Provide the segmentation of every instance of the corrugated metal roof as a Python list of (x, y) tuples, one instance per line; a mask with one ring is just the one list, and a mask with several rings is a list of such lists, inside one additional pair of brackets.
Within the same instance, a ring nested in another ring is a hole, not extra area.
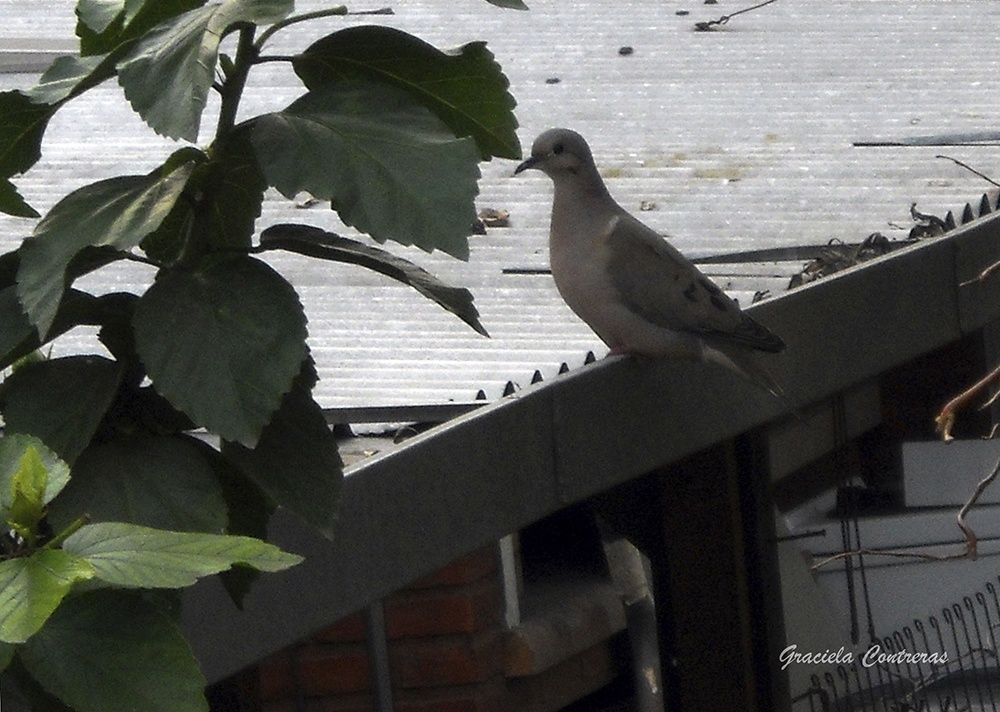
[[(644, 200), (656, 205), (640, 216), (692, 256), (831, 240), (859, 241), (876, 229), (898, 238), (910, 227), (909, 204), (939, 215), (979, 195), (988, 186), (969, 172), (934, 156), (945, 152), (990, 173), (1000, 157), (998, 146), (855, 148), (854, 141), (992, 129), (995, 121), (1000, 27), (989, 15), (990, 0), (780, 2), (736, 18), (718, 32), (694, 32), (694, 23), (734, 12), (747, 4), (723, 1), (715, 5), (641, 0), (613, 5), (595, 0), (532, 0), (529, 13), (501, 10), (478, 0), (414, 0), (395, 7), (397, 15), (332, 19), (298, 26), (283, 39), (289, 49), (300, 48), (327, 31), (362, 23), (393, 24), (442, 47), (485, 39), (510, 78), (526, 151), (537, 132), (554, 125), (572, 126), (588, 137), (612, 192), (632, 211)], [(478, 206), (510, 210), (511, 226), (473, 237), (469, 263), (396, 246), (387, 246), (452, 283), (470, 288), (492, 339), (484, 339), (414, 292), (364, 270), (287, 256), (271, 260), (299, 289), (310, 320), (311, 343), (322, 378), (315, 395), (327, 407), (466, 402), (482, 390), (490, 400), (500, 395), (508, 381), (527, 386), (536, 371), (549, 378), (566, 362), (576, 368), (590, 349), (603, 354), (601, 343), (562, 304), (548, 275), (503, 274), (504, 268), (544, 268), (551, 187), (543, 175), (512, 177), (513, 161), (484, 163)], [(43, 161), (17, 183), (35, 207), (46, 208), (72, 188), (119, 172), (141, 173), (176, 146), (155, 136), (133, 117), (118, 88), (110, 83), (74, 102), (56, 117), (45, 140)], [(1, 0), (2, 37), (64, 39), (73, 32), (72, 2)], [(746, 266), (710, 265), (704, 269), (745, 303), (755, 289), (781, 289), (798, 264), (786, 263), (747, 271)], [(268, 64), (255, 79), (243, 107), (248, 114), (279, 108), (296, 96), (288, 75)], [(298, 220), (349, 234), (325, 206), (302, 210), (271, 193), (260, 224)], [(148, 281), (150, 273), (129, 264), (90, 278), (96, 289)], [(31, 222), (0, 217), (0, 247), (7, 249), (32, 228)], [(0, 88), (29, 85), (29, 75), (0, 75)], [(324, 4), (299, 1), (301, 12)], [(93, 157), (83, 143), (102, 146)]]

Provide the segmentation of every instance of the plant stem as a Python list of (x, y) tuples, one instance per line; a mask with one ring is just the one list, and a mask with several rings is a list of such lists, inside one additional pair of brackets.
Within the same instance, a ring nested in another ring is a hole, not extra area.
[(259, 51), (267, 40), (277, 32), (296, 23), (324, 17), (335, 16), (343, 16), (348, 14), (348, 8), (344, 5), (335, 7), (288, 17), (272, 25), (263, 32), (256, 43), (256, 49)]
[(83, 526), (89, 522), (89, 515), (83, 515), (75, 520), (57, 535), (43, 546), (42, 549), (55, 549), (62, 545), (63, 542)]
[(256, 60), (258, 49), (254, 44), (255, 27), (251, 24), (239, 29), (239, 37), (232, 75), (226, 77), (221, 93), (222, 100), (214, 143), (221, 143), (231, 131), (235, 125), (239, 106), (250, 70)]

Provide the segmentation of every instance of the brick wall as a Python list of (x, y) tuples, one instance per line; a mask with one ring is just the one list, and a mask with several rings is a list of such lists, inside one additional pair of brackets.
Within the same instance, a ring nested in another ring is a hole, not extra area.
[[(394, 703), (397, 712), (500, 712), (507, 709), (508, 694), (503, 674), (503, 604), (496, 545), (490, 545), (470, 554), (385, 599), (384, 605)], [(366, 622), (362, 611), (346, 618), (309, 639), (266, 660), (258, 666), (258, 683), (263, 712), (297, 712), (297, 700), (304, 700), (307, 712), (373, 712), (373, 671), (368, 652)]]

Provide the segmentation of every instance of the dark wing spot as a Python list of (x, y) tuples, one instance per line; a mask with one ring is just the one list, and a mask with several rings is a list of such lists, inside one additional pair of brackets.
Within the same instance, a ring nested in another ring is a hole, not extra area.
[(722, 290), (715, 284), (706, 278), (703, 277), (699, 279), (699, 283), (712, 295), (718, 295), (722, 293)]
[(697, 286), (695, 283), (691, 283), (688, 287), (683, 290), (683, 294), (685, 298), (692, 302), (697, 302)]
[(725, 296), (718, 292), (711, 294), (710, 299), (711, 304), (720, 311), (726, 311), (731, 308), (732, 304)]

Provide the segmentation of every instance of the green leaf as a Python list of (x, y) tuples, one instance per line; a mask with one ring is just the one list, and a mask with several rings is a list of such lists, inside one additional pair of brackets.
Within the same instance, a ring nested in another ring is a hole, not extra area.
[(53, 107), (35, 104), (27, 95), (19, 91), (0, 92), (0, 178), (4, 186), (0, 194), (0, 210), (16, 216), (34, 216), (25, 214), (36, 212), (18, 194), (13, 185), (6, 179), (26, 171), (41, 158), (41, 144), (48, 122), (55, 111)]
[(68, 553), (55, 549), (38, 551), (30, 556), (0, 561), (0, 641), (11, 643), (23, 643), (36, 633), (56, 609), (74, 584), (93, 577), (96, 570), (92, 565)]
[(223, 454), (238, 467), (277, 503), (293, 512), (328, 538), (332, 537), (342, 481), (342, 463), (333, 434), (326, 422), (321, 409), (312, 398), (311, 390), (315, 380), (315, 371), (309, 359), (290, 392), (285, 396), (279, 409), (264, 430), (256, 447), (252, 449), (230, 442), (223, 442)]
[(13, 91), (0, 93), (0, 211), (20, 217), (38, 217), (37, 212), (27, 204), (7, 179), (26, 171), (38, 161), (41, 155), (41, 142), (50, 119), (65, 102), (102, 82), (113, 74), (116, 54), (89, 59), (68, 56), (57, 58), (43, 75), (38, 85), (27, 92)]
[(80, 22), (95, 33), (104, 32), (120, 15), (125, 23), (130, 22), (146, 0), (79, 0), (76, 7), (76, 13)]
[(160, 0), (80, 0), (77, 4), (77, 22), (76, 33), (80, 40), (81, 55), (104, 54), (120, 48), (127, 48), (136, 40), (161, 23), (187, 11), (204, 5), (207, 0), (171, 0), (167, 2)]
[(10, 504), (7, 514), (7, 523), (16, 534), (30, 543), (34, 543), (38, 526), (45, 514), (45, 497), (48, 480), (48, 472), (37, 449), (29, 445), (19, 460), (17, 469), (12, 480)]
[(313, 257), (360, 265), (408, 285), (457, 316), (479, 333), (485, 336), (489, 335), (479, 320), (479, 314), (473, 303), (473, 297), (469, 290), (450, 286), (415, 264), (381, 249), (310, 226), (289, 224), (280, 224), (267, 228), (261, 235), (261, 247), (267, 249), (282, 249)]
[(106, 358), (94, 356), (72, 356), (39, 362), (20, 368), (3, 383), (3, 413), (8, 431), (30, 434), (39, 438), (65, 461), (72, 464), (89, 443), (116, 395), (121, 376), (119, 364)]
[(176, 268), (165, 272), (139, 300), (134, 319), (136, 346), (156, 390), (197, 424), (227, 439), (254, 446), (294, 379), (306, 354), (306, 318), (295, 290), (277, 272), (259, 260), (245, 256), (209, 256), (191, 268)]
[(45, 689), (78, 712), (120, 712), (125, 709), (145, 712), (208, 712), (203, 693), (205, 680), (187, 643), (169, 616), (137, 595), (129, 592), (103, 590), (72, 597), (64, 602), (41, 630), (19, 649), (18, 657), (25, 668)]
[[(229, 511), (228, 534), (248, 536), (264, 540), (268, 539), (268, 522), (277, 505), (251, 480), (232, 462), (220, 455), (214, 462), (217, 478), (221, 485)], [(245, 567), (236, 567), (220, 573), (219, 579), (237, 608), (243, 610), (243, 600), (255, 581), (261, 575), (258, 571)]]
[(84, 324), (99, 326), (108, 320), (114, 318), (115, 313), (130, 296), (124, 293), (112, 293), (98, 297), (70, 288), (64, 295), (52, 326), (47, 333), (45, 341), (40, 340), (35, 329), (28, 321), (21, 308), (15, 285), (0, 290), (0, 368), (5, 368), (76, 326)]
[(316, 42), (293, 60), (294, 69), (309, 89), (316, 89), (326, 84), (353, 79), (366, 79), (394, 85), (407, 91), (417, 101), (430, 110), (449, 127), (456, 136), (470, 136), (475, 139), (484, 161), (496, 156), (518, 160), (521, 156), (521, 148), (516, 132), (518, 124), (513, 112), (516, 102), (509, 92), (509, 82), (484, 42), (474, 42), (452, 51), (443, 51), (405, 32), (390, 27), (360, 26), (336, 32)]
[(0, 178), (0, 212), (17, 217), (30, 218), (35, 218), (39, 217), (39, 213), (27, 203), (14, 186), (8, 179)]
[(96, 577), (115, 586), (138, 588), (180, 588), (192, 585), (200, 578), (218, 573), (236, 565), (248, 566), (266, 572), (281, 571), (299, 563), (303, 558), (282, 551), (269, 543), (248, 537), (166, 531), (122, 523), (109, 522), (83, 526), (63, 543), (63, 551), (86, 561), (94, 567)]
[(25, 240), (20, 249), (20, 264), (18, 272), (18, 295), (28, 317), (43, 336), (50, 328), (67, 282), (67, 268), (80, 251), (89, 246), (108, 246), (128, 251), (159, 226), (181, 194), (194, 166), (195, 161), (186, 161), (177, 166), (166, 166), (144, 176), (123, 176), (104, 180), (74, 191), (58, 202), (38, 224), (32, 237)]
[(405, 245), (415, 244), (425, 250), (440, 249), (463, 260), (468, 258), (468, 236), (475, 218), (474, 198), (478, 191), (478, 152), (472, 139), (457, 139), (440, 120), (403, 90), (368, 82), (346, 82), (335, 85), (324, 85), (298, 99), (285, 110), (255, 118), (252, 139), (261, 166), (270, 184), (290, 199), (303, 190), (331, 203), (343, 221), (382, 242), (390, 239)]
[(135, 111), (158, 133), (171, 138), (197, 141), (201, 117), (214, 77), (220, 42), (230, 27), (237, 23), (248, 22), (262, 24), (279, 20), (293, 10), (294, 0), (222, 0), (187, 12), (157, 26), (137, 41), (127, 56), (118, 66), (119, 81)]
[(13, 432), (9, 432), (0, 439), (0, 519), (6, 521), (7, 513), (11, 506), (14, 481), (19, 471), (23, 454), (30, 448), (37, 453), (47, 474), (47, 481), (42, 500), (42, 504), (48, 504), (60, 493), (70, 480), (70, 467), (36, 437)]
[(92, 522), (122, 521), (153, 527), (174, 530), (221, 533), (226, 527), (226, 505), (214, 471), (203, 452), (207, 447), (186, 436), (135, 436), (122, 437), (88, 448), (74, 464), (72, 481), (49, 508), (50, 521), (57, 530), (61, 530), (82, 514), (87, 512)]
[(104, 55), (85, 57), (67, 55), (56, 58), (41, 77), (37, 85), (28, 90), (27, 94), (34, 103), (54, 107), (111, 77), (114, 72), (114, 58)]
[(222, 147), (212, 147), (211, 177), (206, 188), (207, 199), (211, 201), (209, 209), (212, 232), (209, 244), (220, 249), (246, 249), (250, 247), (256, 220), (260, 215), (265, 192), (268, 184), (258, 164), (250, 138), (250, 127), (244, 126), (230, 133)]

